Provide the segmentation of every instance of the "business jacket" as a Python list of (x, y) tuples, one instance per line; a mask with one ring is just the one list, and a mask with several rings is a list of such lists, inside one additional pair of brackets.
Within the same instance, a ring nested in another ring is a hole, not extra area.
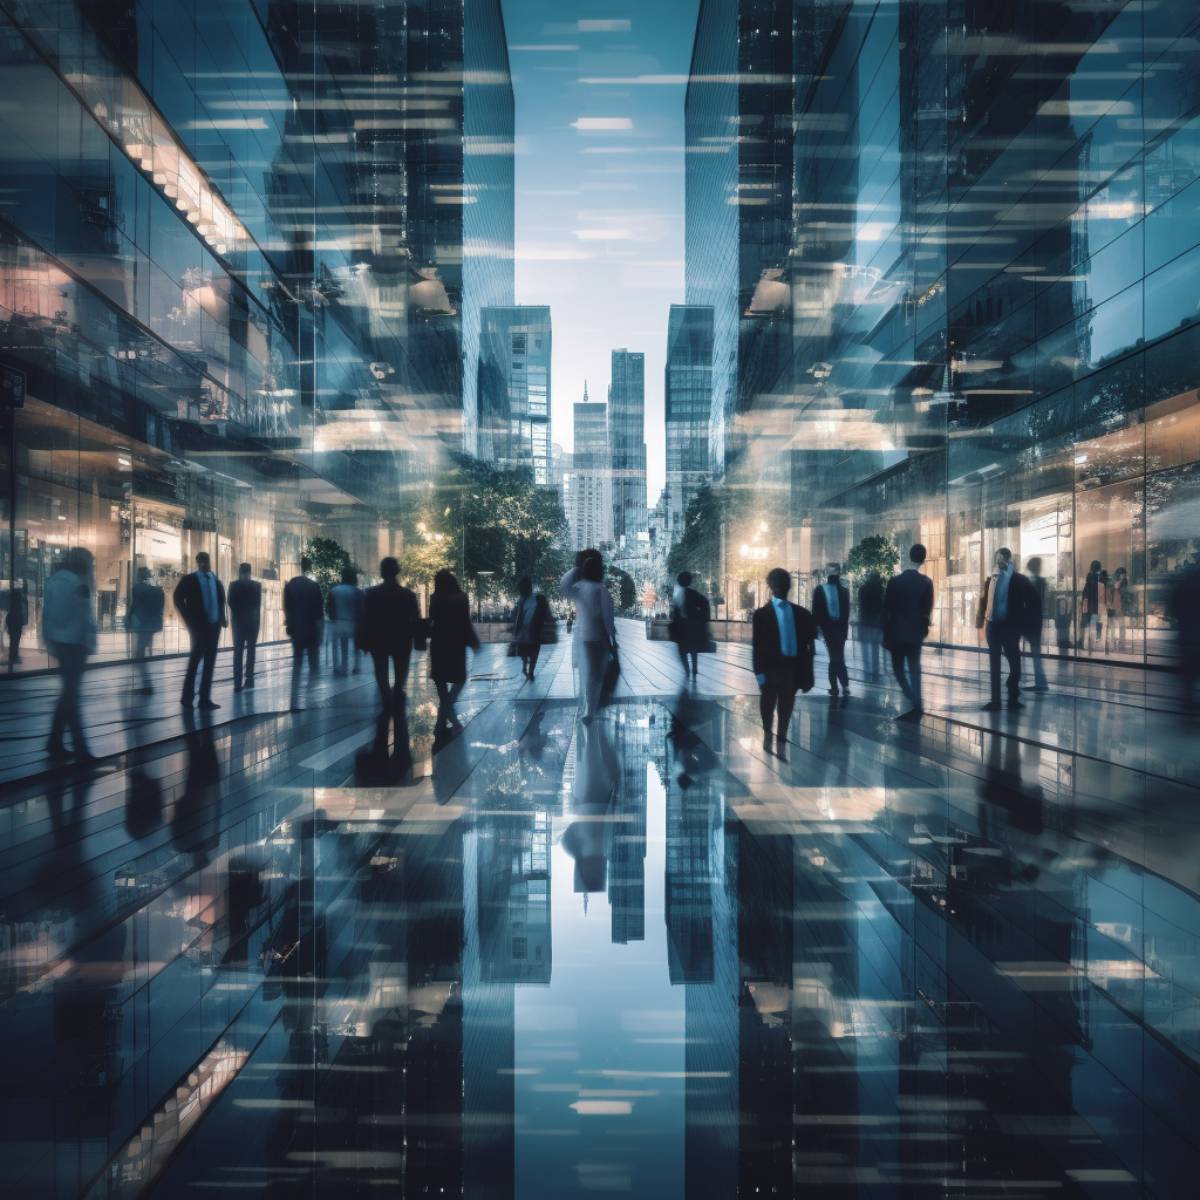
[(888, 581), (884, 594), (883, 625), (885, 645), (890, 649), (919, 646), (928, 635), (934, 600), (933, 582), (914, 568), (909, 568)]
[[(1014, 570), (1008, 589), (1006, 618), (1002, 621), (992, 621), (996, 627), (1014, 631), (1025, 637), (1036, 638), (1040, 632), (1042, 617), (1041, 599), (1036, 588), (1026, 576)], [(976, 627), (981, 630), (985, 625), (989, 594), (998, 577), (991, 575), (985, 582), (976, 610)]]
[(165, 597), (162, 588), (144, 581), (135, 583), (131, 591), (127, 622), (128, 629), (135, 632), (152, 633), (162, 631), (165, 603)]
[(227, 601), (234, 633), (257, 633), (261, 620), (261, 605), (262, 587), (259, 581), (238, 578), (232, 582), (228, 590)]
[(310, 646), (320, 641), (324, 617), (323, 600), (320, 586), (313, 580), (302, 574), (288, 581), (283, 590), (283, 600), (286, 630), (292, 641), (298, 646)]
[[(198, 572), (192, 572), (180, 579), (173, 593), (173, 602), (183, 621), (190, 633), (199, 633), (207, 629), (210, 624), (205, 608), (202, 590)], [(225, 588), (213, 572), (216, 588), (219, 617), (218, 626), (225, 627), (228, 623)]]
[[(752, 622), (752, 670), (755, 675), (771, 675), (786, 665), (781, 650), (779, 626), (773, 601), (769, 602), (754, 612)], [(808, 692), (814, 685), (813, 666), (817, 628), (812, 616), (804, 607), (788, 602), (795, 623), (797, 650), (795, 684), (798, 690)]]
[(711, 639), (710, 624), (710, 607), (707, 598), (693, 588), (689, 587), (682, 590), (682, 596), (679, 603), (672, 602), (669, 630), (671, 639), (685, 652), (705, 652), (709, 650)]
[(468, 599), (464, 593), (435, 593), (431, 597), (429, 606), (430, 644), (429, 661), (431, 678), (436, 682), (458, 683), (466, 680), (466, 648), (479, 649), (479, 640), (470, 619)]
[(835, 619), (831, 617), (824, 585), (817, 586), (814, 592), (812, 616), (818, 629), (827, 642), (831, 640), (844, 642), (848, 638), (850, 599), (848, 589), (838, 581), (837, 589), (839, 616)]
[(414, 593), (394, 580), (386, 580), (366, 591), (358, 635), (358, 648), (373, 654), (410, 654), (413, 648), (424, 648), (424, 631), (420, 617), (418, 601)]
[(859, 620), (865, 625), (876, 626), (880, 624), (882, 616), (884, 599), (884, 585), (878, 575), (873, 575), (862, 584), (858, 591)]

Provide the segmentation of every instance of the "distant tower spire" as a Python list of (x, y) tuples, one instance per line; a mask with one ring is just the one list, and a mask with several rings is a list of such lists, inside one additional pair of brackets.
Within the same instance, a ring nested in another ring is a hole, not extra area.
[(586, 377), (585, 379), (583, 397), (582, 403), (589, 403), (588, 387)]

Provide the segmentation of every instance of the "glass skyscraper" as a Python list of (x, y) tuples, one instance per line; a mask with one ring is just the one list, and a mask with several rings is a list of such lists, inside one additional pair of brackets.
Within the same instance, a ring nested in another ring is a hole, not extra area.
[(669, 314), (664, 389), (666, 448), (666, 491), (669, 527), (679, 528), (694, 493), (710, 478), (709, 424), (713, 387), (713, 309), (702, 306), (672, 305)]
[[(727, 450), (713, 465), (761, 505), (787, 514), (773, 550), (803, 580), (871, 535), (926, 544), (937, 595), (933, 638), (974, 645), (976, 604), (994, 550), (1008, 545), (1022, 564), (1035, 557), (1048, 586), (1044, 642), (1061, 653), (1155, 660), (1168, 653), (1166, 601), (1172, 582), (1197, 548), (1194, 510), (1200, 456), (1193, 262), (1200, 250), (1192, 193), (1199, 186), (1195, 72), (1186, 69), (1197, 14), (1188, 4), (1076, 6), (1064, 3), (992, 6), (964, 13), (903, 0), (899, 3), (795, 4), (773, 26), (770, 55), (752, 62), (758, 6), (738, 4), (739, 39), (729, 41), (730, 6), (702, 4), (688, 96), (688, 143), (688, 165), (687, 298), (714, 306), (714, 441)], [(789, 58), (789, 111), (781, 113), (776, 79), (752, 87), (746, 71), (767, 69), (780, 55)], [(743, 338), (735, 359), (729, 330), (735, 285)], [(781, 247), (772, 215), (784, 201), (792, 217)], [(747, 328), (759, 328), (771, 346), (747, 357)], [(740, 57), (736, 84), (722, 78), (735, 43)], [(734, 436), (718, 437), (721, 413), (736, 412)], [(776, 136), (784, 123), (796, 131), (786, 146)], [(773, 336), (786, 328), (786, 352)]]
[(552, 342), (550, 309), (544, 305), (483, 309), (479, 380), (479, 457), (507, 466), (531, 470), (535, 483), (545, 486), (551, 484), (551, 382)]
[(644, 427), (645, 403), (644, 354), (623, 349), (612, 350), (608, 409), (609, 435), (613, 475), (613, 526), (615, 539), (631, 539), (646, 529), (647, 509), (647, 463)]
[[(265, 584), (263, 638), (278, 636), (279, 582), (295, 572), (303, 544), (316, 532), (335, 539), (363, 565), (397, 549), (394, 517), (448, 450), (476, 449), (479, 309), (512, 302), (512, 94), (499, 0), (342, 7), (173, 0), (153, 7), (11, 5), (0, 10), (0, 163), (6, 194), (0, 217), (0, 420), (5, 442), (0, 574), (26, 589), (36, 632), (43, 584), (69, 546), (93, 551), (101, 655), (125, 656), (124, 612), (131, 581), (142, 566), (167, 589), (203, 548), (226, 580), (245, 559)], [(170, 611), (164, 649), (181, 648)]]

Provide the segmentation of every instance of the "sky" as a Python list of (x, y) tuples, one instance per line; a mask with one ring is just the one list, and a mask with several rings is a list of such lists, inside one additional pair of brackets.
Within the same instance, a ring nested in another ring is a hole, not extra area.
[(646, 358), (646, 429), (649, 505), (655, 504), (664, 482), (663, 374), (669, 305), (683, 301), (684, 95), (699, 0), (614, 0), (583, 3), (573, 0), (502, 0), (516, 103), (516, 299), (518, 304), (549, 304), (553, 331), (552, 396), (553, 440), (569, 451), (572, 445), (572, 408), (587, 381), (591, 400), (606, 400), (612, 348), (644, 351)]

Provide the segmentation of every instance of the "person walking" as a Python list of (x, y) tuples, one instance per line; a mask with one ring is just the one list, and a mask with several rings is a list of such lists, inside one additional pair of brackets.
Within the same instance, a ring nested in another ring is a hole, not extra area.
[(9, 594), (7, 611), (5, 619), (5, 626), (9, 641), (8, 650), (8, 667), (11, 672), (20, 661), (20, 645), (24, 629), (28, 623), (28, 602), (25, 588), (14, 585)]
[(449, 570), (441, 570), (435, 575), (434, 586), (429, 605), (430, 647), (429, 651), (430, 673), (439, 697), (439, 707), (435, 725), (435, 736), (461, 731), (463, 727), (457, 716), (455, 703), (467, 679), (467, 647), (477, 652), (481, 645), (469, 615), (469, 603), (456, 578)]
[(767, 604), (755, 610), (752, 617), (752, 669), (760, 689), (760, 714), (764, 732), (763, 749), (770, 754), (773, 725), (775, 736), (775, 753), (782, 759), (786, 759), (787, 734), (797, 691), (809, 692), (814, 685), (813, 667), (817, 628), (810, 611), (787, 600), (792, 579), (787, 570), (778, 567), (771, 570), (765, 579), (773, 597)]
[(899, 720), (919, 722), (924, 713), (921, 667), (921, 649), (929, 631), (934, 601), (933, 582), (920, 573), (927, 556), (926, 547), (918, 542), (912, 546), (909, 553), (910, 565), (903, 572), (889, 580), (884, 593), (882, 620), (883, 644), (890, 654), (893, 672), (902, 692), (912, 704), (912, 708), (899, 716)]
[(138, 672), (141, 684), (138, 690), (143, 695), (154, 694), (149, 669), (149, 661), (155, 635), (162, 631), (164, 622), (165, 600), (163, 589), (151, 582), (152, 575), (148, 567), (142, 566), (137, 569), (137, 580), (131, 590), (128, 612), (127, 625), (134, 638), (133, 657), (138, 666)]
[(544, 595), (534, 592), (531, 577), (523, 576), (517, 582), (519, 598), (514, 614), (513, 643), (522, 663), (522, 673), (528, 681), (533, 681), (547, 622), (550, 618), (549, 607)]
[(173, 602), (189, 633), (190, 647), (180, 704), (188, 708), (192, 706), (198, 670), (203, 663), (198, 706), (201, 710), (212, 710), (220, 707), (210, 698), (221, 630), (227, 623), (226, 595), (222, 583), (212, 571), (209, 555), (201, 550), (195, 557), (196, 571), (184, 576), (173, 591)]
[(828, 672), (830, 697), (837, 699), (841, 685), (843, 698), (848, 700), (850, 696), (848, 673), (845, 656), (845, 647), (848, 636), (850, 603), (848, 589), (841, 583), (839, 565), (831, 562), (826, 569), (826, 582), (815, 590), (812, 615), (817, 628), (825, 642), (829, 659)]
[(695, 680), (698, 673), (698, 653), (710, 651), (711, 645), (710, 616), (709, 602), (705, 596), (691, 587), (693, 576), (689, 571), (683, 571), (678, 575), (676, 586), (673, 590), (670, 614), (669, 635), (676, 645), (686, 678), (690, 675)]
[(350, 671), (349, 660), (351, 653), (354, 659), (353, 673), (358, 673), (360, 664), (357, 645), (359, 626), (362, 619), (364, 600), (363, 592), (357, 585), (357, 571), (347, 566), (342, 570), (340, 583), (330, 589), (327, 601), (326, 611), (331, 620), (334, 643), (334, 668), (336, 673), (344, 675)]
[(1182, 705), (1185, 713), (1194, 712), (1196, 705), (1196, 690), (1200, 677), (1200, 550), (1192, 553), (1172, 583), (1167, 604), (1167, 614), (1174, 624), (1178, 643), (1178, 671), (1180, 676)]
[(1034, 692), (1045, 692), (1049, 690), (1042, 655), (1042, 640), (1046, 615), (1051, 609), (1051, 601), (1047, 582), (1041, 573), (1042, 569), (1042, 561), (1040, 557), (1030, 557), (1026, 563), (1027, 575), (1036, 595), (1036, 614), (1030, 613), (1028, 639), (1034, 675)]
[(1023, 707), (1019, 698), (1021, 666), (1021, 638), (1029, 636), (1035, 629), (1035, 618), (1040, 624), (1040, 609), (1036, 589), (1025, 576), (1016, 571), (1011, 550), (1004, 546), (996, 551), (993, 562), (993, 573), (986, 582), (977, 609), (976, 628), (984, 630), (989, 653), (990, 681), (990, 698), (983, 711), (999, 711), (1001, 707), (1000, 690), (1001, 658), (1006, 658), (1010, 669), (1006, 684), (1009, 708)]
[(322, 592), (319, 585), (310, 576), (312, 566), (310, 557), (303, 556), (300, 563), (301, 573), (288, 581), (283, 590), (283, 601), (286, 631), (292, 643), (292, 667), (290, 697), (290, 712), (299, 712), (299, 683), (304, 657), (308, 659), (310, 687), (319, 670), (319, 658), (324, 624)]
[(1092, 560), (1081, 591), (1081, 612), (1080, 649), (1094, 649), (1102, 643), (1103, 623), (1103, 610), (1108, 575), (1103, 570), (1100, 560)]
[(858, 637), (863, 650), (864, 673), (869, 680), (876, 681), (880, 678), (880, 649), (882, 642), (882, 620), (884, 588), (879, 571), (872, 571), (858, 590)]
[(561, 593), (575, 604), (575, 614), (572, 653), (579, 670), (579, 700), (584, 709), (582, 720), (585, 725), (590, 725), (599, 710), (605, 675), (610, 660), (617, 650), (612, 596), (603, 582), (604, 566), (601, 554), (595, 548), (577, 552), (575, 566), (561, 578), (560, 587)]
[[(424, 634), (416, 595), (398, 582), (399, 565), (395, 557), (384, 557), (379, 566), (382, 582), (366, 591), (359, 630), (359, 648), (371, 655), (384, 717), (400, 714), (405, 709), (406, 697), (405, 687), (413, 649), (424, 649)], [(389, 665), (395, 681), (389, 677)]]
[[(84, 732), (80, 703), (80, 690), (88, 656), (96, 648), (96, 625), (91, 605), (92, 554), (84, 548), (78, 547), (67, 550), (59, 567), (46, 582), (43, 598), (42, 619), (42, 637), (51, 656), (58, 662), (61, 678), (61, 689), (54, 711), (46, 751), (48, 758), (60, 760), (73, 756), (80, 762), (94, 761)], [(66, 749), (64, 739), (65, 732), (71, 733), (72, 751)]]
[(254, 687), (256, 647), (261, 623), (262, 584), (252, 578), (252, 564), (242, 563), (239, 567), (238, 579), (232, 582), (228, 590), (228, 602), (233, 638), (233, 672), (235, 692)]

